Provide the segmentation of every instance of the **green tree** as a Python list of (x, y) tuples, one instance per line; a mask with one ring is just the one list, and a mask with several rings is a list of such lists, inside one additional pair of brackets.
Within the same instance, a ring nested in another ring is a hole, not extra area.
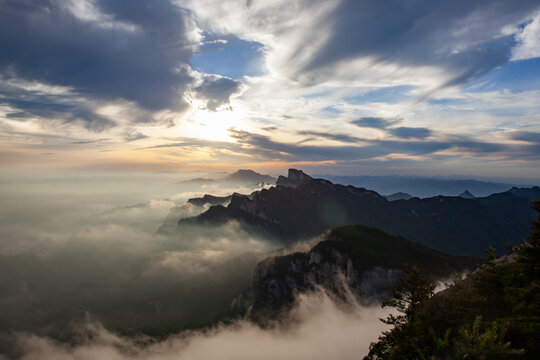
[(392, 291), (393, 298), (383, 302), (382, 307), (393, 307), (402, 315), (391, 315), (386, 319), (381, 320), (387, 324), (398, 326), (414, 321), (416, 315), (422, 303), (423, 303), (432, 296), (435, 288), (434, 284), (430, 277), (420, 271), (417, 266), (409, 267), (405, 266), (403, 270), (404, 274), (397, 282)]
[[(365, 359), (370, 360), (392, 360), (396, 359), (443, 360), (449, 359), (472, 360), (520, 359), (525, 360), (540, 359), (540, 275), (540, 217), (533, 222), (531, 232), (523, 244), (513, 247), (511, 253), (500, 259), (495, 259), (491, 248), (487, 250), (487, 262), (461, 280), (457, 281), (441, 294), (432, 297), (433, 287), (428, 278), (414, 268), (405, 271), (406, 276), (397, 283), (391, 300), (387, 301), (384, 305), (395, 307), (398, 313), (383, 320), (387, 324), (394, 325), (392, 329), (383, 333), (378, 342), (370, 344), (370, 351)], [(540, 199), (532, 203), (532, 207), (540, 212)]]
[(365, 358), (366, 360), (387, 359), (403, 359), (409, 360), (422, 358), (424, 339), (428, 334), (423, 329), (419, 327), (416, 321), (423, 303), (432, 296), (435, 288), (434, 284), (430, 277), (423, 273), (415, 266), (411, 267), (405, 266), (403, 271), (404, 275), (397, 282), (393, 289), (393, 298), (382, 303), (382, 307), (392, 307), (396, 309), (399, 314), (391, 314), (385, 319), (380, 319), (385, 323), (394, 326), (391, 330), (384, 332), (377, 343), (370, 344), (370, 351)]
[(461, 328), (455, 342), (455, 351), (457, 359), (477, 360), (485, 360), (508, 359), (525, 351), (521, 349), (512, 349), (510, 342), (505, 341), (506, 327), (495, 322), (483, 326), (482, 321), (482, 316), (478, 315), (471, 326)]

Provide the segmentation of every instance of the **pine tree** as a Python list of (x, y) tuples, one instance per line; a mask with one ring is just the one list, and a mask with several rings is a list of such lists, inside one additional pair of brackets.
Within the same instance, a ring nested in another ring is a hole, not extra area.
[(397, 315), (391, 314), (385, 319), (381, 319), (384, 323), (395, 326), (390, 330), (383, 333), (378, 342), (370, 344), (370, 351), (365, 358), (366, 360), (385, 359), (405, 359), (409, 360), (417, 358), (422, 358), (422, 344), (425, 343), (424, 338), (426, 335), (425, 330), (418, 327), (415, 321), (423, 303), (433, 295), (435, 286), (430, 277), (423, 273), (415, 265), (411, 268), (405, 266), (403, 271), (404, 275), (397, 282), (393, 290), (393, 298), (382, 303), (382, 307), (394, 307), (400, 314)]

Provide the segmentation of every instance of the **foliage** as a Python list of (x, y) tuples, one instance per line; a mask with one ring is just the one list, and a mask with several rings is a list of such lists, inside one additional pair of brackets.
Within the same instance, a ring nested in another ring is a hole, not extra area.
[(398, 281), (392, 292), (393, 298), (382, 303), (383, 308), (388, 306), (393, 307), (404, 315), (391, 315), (385, 320), (383, 320), (384, 323), (394, 325), (400, 325), (414, 320), (419, 308), (422, 303), (432, 296), (435, 286), (429, 277), (419, 271), (418, 267), (414, 266), (411, 269), (406, 266), (404, 269), (405, 276), (401, 277)]
[(432, 280), (415, 266), (411, 268), (406, 266), (404, 269), (405, 276), (399, 279), (393, 290), (393, 298), (383, 303), (383, 307), (389, 306), (394, 308), (401, 314), (397, 315), (391, 314), (385, 319), (381, 319), (385, 324), (395, 325), (390, 331), (384, 332), (382, 337), (379, 338), (379, 343), (372, 344), (370, 353), (366, 359), (412, 359), (418, 356), (418, 354), (425, 339), (423, 333), (416, 325), (421, 309), (421, 305), (432, 296), (435, 286)]
[[(488, 261), (476, 271), (457, 281), (446, 290), (433, 296), (414, 285), (420, 275), (413, 272), (406, 273), (407, 277), (399, 283), (394, 294), (394, 298), (385, 304), (395, 307), (402, 315), (391, 317), (382, 321), (395, 326), (380, 337), (378, 342), (372, 344), (365, 360), (386, 359), (422, 359), (471, 359), (475, 360), (510, 359), (540, 359), (540, 254), (540, 218), (533, 222), (532, 230), (525, 242), (514, 248), (512, 253), (503, 258), (495, 259), (492, 249), (487, 249)], [(412, 297), (402, 297), (412, 292), (423, 294), (417, 301), (411, 301)], [(540, 201), (535, 201), (531, 207), (540, 212)]]
[(491, 360), (501, 358), (506, 358), (513, 355), (523, 354), (523, 350), (511, 349), (511, 342), (504, 342), (504, 336), (506, 332), (506, 328), (500, 325), (496, 322), (491, 323), (482, 330), (482, 317), (478, 314), (470, 328), (464, 326), (459, 330), (455, 345), (456, 357), (459, 359)]

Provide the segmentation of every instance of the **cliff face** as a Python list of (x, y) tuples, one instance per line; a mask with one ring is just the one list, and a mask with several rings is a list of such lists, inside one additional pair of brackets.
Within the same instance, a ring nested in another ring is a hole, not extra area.
[(390, 269), (376, 266), (368, 270), (364, 270), (352, 260), (349, 254), (335, 250), (327, 254), (317, 251), (313, 251), (306, 254), (297, 254), (282, 258), (268, 259), (258, 265), (255, 270), (252, 287), (252, 304), (255, 313), (264, 310), (273, 310), (292, 303), (295, 294), (312, 290), (317, 286), (328, 290), (339, 298), (346, 298), (350, 292), (364, 302), (379, 301), (389, 296), (391, 287), (402, 272), (398, 269)]
[(306, 183), (314, 179), (300, 170), (292, 169), (288, 169), (288, 176), (286, 177), (280, 175), (276, 181), (276, 185), (281, 186), (291, 187), (295, 187)]
[(361, 226), (347, 226), (330, 231), (324, 240), (305, 253), (296, 253), (284, 256), (278, 256), (267, 259), (258, 264), (254, 273), (251, 289), (246, 293), (236, 298), (231, 307), (232, 311), (238, 313), (249, 313), (255, 319), (271, 317), (293, 302), (295, 294), (312, 290), (316, 287), (322, 287), (339, 298), (345, 299), (351, 295), (363, 302), (379, 301), (390, 296), (391, 287), (400, 275), (403, 264), (417, 265), (435, 277), (446, 277), (455, 272), (474, 267), (479, 259), (451, 256), (428, 248), (399, 237), (392, 236), (377, 229)]
[(491, 244), (500, 250), (505, 242), (513, 244), (519, 243), (528, 232), (530, 222), (534, 217), (534, 212), (529, 206), (530, 192), (536, 193), (538, 189), (519, 189), (483, 198), (469, 199), (439, 196), (431, 198), (389, 201), (377, 193), (363, 188), (334, 184), (324, 179), (313, 179), (299, 170), (290, 169), (288, 178), (280, 177), (277, 186), (255, 192), (248, 196), (234, 194), (228, 207), (216, 206), (196, 217), (180, 220), (178, 226), (195, 225), (214, 226), (233, 220), (240, 222), (247, 230), (258, 236), (264, 236), (285, 245), (319, 235), (333, 228), (350, 224), (359, 224), (376, 227), (392, 234), (396, 234), (448, 253), (482, 256), (486, 248)]

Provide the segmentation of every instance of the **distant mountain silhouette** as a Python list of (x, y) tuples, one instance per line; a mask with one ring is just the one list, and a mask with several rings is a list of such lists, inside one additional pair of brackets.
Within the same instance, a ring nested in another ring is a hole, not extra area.
[(457, 196), (460, 196), (458, 197), (470, 199), (476, 198), (475, 197), (472, 193), (467, 190), (466, 190)]
[(255, 184), (263, 182), (273, 184), (276, 182), (276, 178), (269, 175), (260, 174), (252, 170), (246, 169), (240, 169), (234, 173), (227, 175), (223, 180), (230, 182), (243, 183)]
[(398, 192), (404, 192), (416, 197), (431, 197), (439, 195), (450, 196), (461, 193), (465, 188), (477, 196), (487, 196), (493, 193), (503, 192), (519, 184), (503, 183), (465, 179), (454, 179), (430, 177), (389, 175), (390, 176), (347, 176), (325, 175), (316, 176), (322, 178), (341, 184), (367, 188), (382, 194), (392, 194)]
[(213, 206), (198, 216), (179, 220), (178, 227), (197, 225), (211, 226), (223, 224), (231, 220), (237, 221), (256, 236), (263, 236), (287, 244), (318, 235), (334, 227), (355, 224), (377, 227), (391, 234), (398, 235), (448, 253), (465, 255), (482, 256), (486, 248), (491, 244), (501, 251), (504, 243), (516, 244), (520, 242), (528, 232), (530, 223), (536, 213), (529, 207), (530, 198), (540, 197), (540, 189), (536, 187), (528, 189), (516, 189), (482, 198), (469, 199), (439, 196), (431, 198), (389, 201), (377, 193), (367, 189), (335, 184), (323, 179), (313, 179), (299, 171), (294, 169), (288, 172), (287, 183), (292, 184), (302, 178), (301, 184), (295, 187), (280, 185), (254, 192), (249, 196), (234, 194), (228, 206)]
[(402, 192), (398, 192), (393, 194), (384, 196), (388, 201), (404, 200), (408, 200), (412, 198), (413, 196), (409, 194)]
[(195, 178), (178, 182), (181, 184), (187, 184), (202, 185), (213, 184), (221, 182), (233, 183), (240, 184), (247, 184), (251, 185), (258, 184), (275, 184), (276, 178), (269, 175), (261, 174), (249, 169), (240, 169), (233, 173), (222, 176), (221, 174), (220, 178), (215, 179), (207, 178)]

